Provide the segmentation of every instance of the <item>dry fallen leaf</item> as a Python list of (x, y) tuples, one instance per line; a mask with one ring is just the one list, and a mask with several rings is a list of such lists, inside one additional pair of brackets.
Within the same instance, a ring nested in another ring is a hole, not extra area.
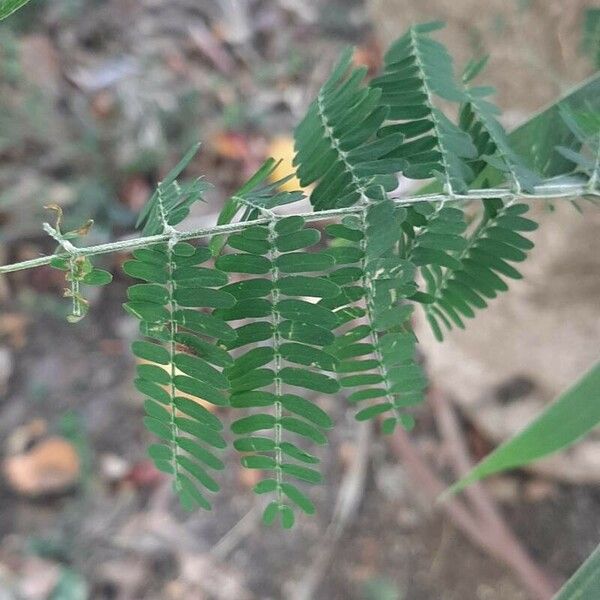
[(4, 445), (4, 449), (8, 455), (13, 455), (22, 454), (29, 447), (31, 447), (41, 440), (47, 433), (47, 424), (45, 420), (40, 418), (36, 418), (23, 425), (16, 427), (9, 435)]
[(353, 55), (352, 61), (355, 67), (359, 67), (366, 66), (368, 69), (368, 75), (374, 75), (379, 70), (382, 64), (382, 55), (383, 55), (381, 47), (375, 38), (370, 38), (363, 44), (357, 47)]
[(17, 349), (22, 348), (27, 340), (26, 333), (26, 329), (29, 322), (29, 318), (19, 313), (5, 313), (0, 316), (0, 339), (7, 338), (12, 347)]
[[(268, 155), (273, 157), (277, 161), (281, 160), (280, 164), (273, 171), (270, 176), (270, 180), (274, 182), (295, 173), (295, 168), (293, 167), (294, 149), (294, 143), (292, 138), (288, 136), (277, 136), (270, 142), (268, 150)], [(294, 176), (279, 187), (283, 191), (294, 191), (302, 189), (299, 180)]]
[(248, 139), (244, 134), (236, 132), (223, 131), (216, 134), (211, 140), (211, 145), (216, 154), (226, 159), (233, 160), (245, 160), (250, 153)]
[(237, 478), (242, 487), (247, 488), (252, 488), (261, 480), (263, 476), (263, 472), (259, 470), (251, 469), (240, 468), (237, 473)]
[(21, 454), (7, 457), (3, 463), (3, 473), (13, 490), (22, 495), (35, 497), (67, 491), (78, 481), (80, 469), (80, 459), (73, 445), (65, 439), (58, 437), (51, 437), (36, 445), (30, 450)]

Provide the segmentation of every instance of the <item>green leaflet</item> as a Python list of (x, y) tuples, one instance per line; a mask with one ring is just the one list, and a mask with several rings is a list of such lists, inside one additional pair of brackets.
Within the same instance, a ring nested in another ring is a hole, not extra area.
[[(236, 338), (221, 342), (230, 350), (236, 350), (235, 362), (224, 370), (231, 389), (231, 407), (251, 412), (235, 420), (230, 427), (237, 436), (233, 448), (242, 453), (241, 464), (246, 468), (275, 472), (276, 476), (264, 480), (255, 487), (256, 494), (275, 493), (278, 499), (267, 507), (265, 515), (268, 522), (279, 514), (285, 527), (292, 526), (294, 519), (292, 505), (310, 514), (314, 510), (310, 501), (303, 493), (286, 481), (282, 459), (307, 464), (317, 464), (318, 459), (302, 448), (286, 440), (287, 436), (296, 436), (308, 443), (322, 445), (328, 441), (322, 430), (331, 427), (331, 420), (325, 412), (309, 399), (283, 392), (283, 385), (331, 394), (339, 389), (338, 381), (321, 371), (332, 371), (336, 362), (334, 357), (321, 347), (332, 344), (341, 319), (329, 308), (315, 303), (319, 299), (337, 296), (340, 292), (339, 286), (324, 275), (336, 264), (336, 258), (328, 253), (310, 253), (302, 250), (320, 241), (320, 231), (305, 227), (304, 219), (296, 216), (273, 220), (268, 227), (253, 228), (233, 236), (233, 246), (243, 253), (223, 254), (216, 259), (216, 266), (223, 271), (242, 274), (241, 281), (221, 287), (220, 291), (231, 296), (236, 301), (231, 307), (216, 309), (211, 316), (228, 321), (242, 321), (234, 330)], [(225, 251), (230, 241), (221, 238), (218, 250)], [(306, 473), (299, 467), (298, 473), (317, 481), (310, 470)], [(290, 463), (290, 475), (295, 476), (294, 463)], [(263, 277), (247, 278), (249, 274)]]
[(297, 276), (282, 277), (277, 284), (277, 288), (281, 294), (289, 296), (306, 296), (320, 298), (331, 298), (337, 296), (340, 291), (339, 286), (324, 278), (318, 277)]
[(466, 96), (454, 79), (452, 60), (443, 46), (428, 35), (433, 29), (417, 25), (410, 28), (406, 34), (393, 44), (385, 56), (385, 65), (383, 74), (371, 81), (371, 86), (381, 92), (381, 103), (388, 108), (388, 119), (392, 121), (404, 121), (397, 126), (389, 126), (382, 130), (383, 139), (396, 135), (403, 135), (404, 141), (395, 150), (391, 150), (383, 156), (405, 161), (404, 174), (408, 177), (416, 179), (438, 178), (448, 192), (464, 192), (474, 175), (467, 161), (475, 158), (477, 153), (469, 135), (462, 131), (431, 103), (433, 94), (450, 102), (463, 102)]
[[(219, 432), (223, 427), (218, 417), (204, 407), (202, 401), (221, 406), (229, 405), (229, 380), (220, 369), (233, 363), (225, 350), (215, 344), (217, 338), (232, 340), (236, 335), (233, 329), (216, 316), (194, 310), (195, 307), (231, 307), (235, 302), (235, 296), (209, 286), (222, 286), (228, 282), (224, 272), (196, 266), (209, 258), (207, 251), (184, 242), (136, 250), (133, 259), (124, 264), (125, 272), (149, 283), (131, 285), (128, 291), (129, 302), (124, 305), (126, 310), (141, 322), (141, 331), (160, 343), (142, 340), (132, 343), (133, 354), (145, 362), (137, 365), (138, 378), (135, 383), (138, 390), (146, 396), (144, 423), (148, 430), (162, 440), (163, 444), (151, 446), (150, 456), (158, 469), (171, 475), (182, 504), (187, 510), (197, 506), (210, 510), (210, 503), (201, 490), (216, 492), (220, 485), (207, 473), (206, 468), (221, 470), (224, 464), (211, 449), (223, 450), (227, 444)], [(153, 208), (144, 219), (147, 227), (155, 227)], [(181, 206), (173, 200), (175, 215)], [(177, 219), (162, 224), (165, 228)]]
[(598, 399), (600, 391), (600, 363), (597, 363), (576, 383), (566, 391), (538, 417), (520, 433), (500, 446), (478, 464), (464, 477), (450, 488), (445, 494), (453, 494), (459, 492), (470, 484), (494, 473), (521, 466), (571, 445), (596, 426), (600, 421), (600, 403)]
[(565, 584), (554, 598), (554, 600), (591, 600), (600, 596), (600, 547), (599, 545), (572, 577)]
[[(442, 341), (444, 333), (441, 324), (448, 330), (455, 326), (464, 327), (463, 318), (473, 318), (476, 310), (487, 307), (486, 298), (493, 298), (500, 292), (509, 289), (503, 278), (520, 279), (522, 274), (509, 263), (523, 261), (527, 256), (526, 251), (533, 247), (533, 243), (518, 232), (534, 230), (538, 225), (522, 216), (529, 208), (524, 204), (506, 204), (500, 200), (488, 199), (483, 201), (484, 211), (478, 226), (470, 237), (466, 239), (452, 233), (452, 223), (457, 222), (447, 211), (457, 209), (441, 209), (427, 222), (436, 225), (436, 236), (443, 232), (446, 248), (431, 249), (430, 239), (432, 234), (428, 231), (417, 235), (413, 244), (411, 258), (420, 266), (428, 294), (434, 298), (434, 303), (423, 306), (435, 336)], [(454, 238), (462, 240), (458, 244)]]
[[(385, 431), (391, 433), (396, 424), (407, 424), (406, 408), (420, 402), (425, 385), (420, 370), (414, 361), (415, 347), (414, 335), (401, 331), (412, 312), (410, 305), (406, 304), (406, 297), (414, 295), (415, 268), (411, 263), (398, 257), (398, 253), (402, 251), (402, 224), (407, 216), (406, 211), (396, 211), (391, 202), (384, 200), (368, 206), (361, 224), (362, 234), (358, 242), (367, 252), (357, 254), (357, 265), (366, 294), (347, 294), (353, 288), (353, 284), (342, 285), (339, 297), (332, 302), (348, 313), (350, 323), (355, 318), (362, 319), (366, 315), (368, 324), (358, 324), (339, 335), (325, 350), (337, 359), (336, 369), (340, 386), (350, 389), (349, 403), (365, 402), (371, 405), (360, 409), (356, 419), (364, 420), (388, 413)], [(363, 303), (364, 310), (353, 315), (351, 311), (357, 302)], [(343, 240), (349, 236), (342, 229)], [(337, 229), (329, 229), (335, 235)], [(322, 300), (323, 305), (330, 300)]]
[(202, 195), (209, 187), (203, 180), (197, 179), (185, 184), (177, 182), (177, 178), (191, 162), (199, 148), (199, 144), (195, 144), (182, 159), (167, 175), (158, 186), (156, 191), (139, 214), (136, 226), (142, 229), (143, 235), (152, 235), (160, 233), (171, 227), (178, 225), (189, 213), (190, 207), (196, 202), (202, 199)]
[(353, 205), (365, 196), (371, 197), (373, 185), (381, 185), (390, 190), (395, 186), (394, 178), (387, 176), (400, 171), (404, 163), (401, 159), (386, 159), (381, 155), (388, 154), (403, 141), (401, 134), (380, 143), (374, 138), (388, 111), (380, 105), (381, 91), (363, 86), (366, 69), (350, 69), (352, 52), (347, 50), (295, 131), (295, 138), (297, 174), (303, 186), (316, 183), (310, 197), (313, 207), (318, 210)]

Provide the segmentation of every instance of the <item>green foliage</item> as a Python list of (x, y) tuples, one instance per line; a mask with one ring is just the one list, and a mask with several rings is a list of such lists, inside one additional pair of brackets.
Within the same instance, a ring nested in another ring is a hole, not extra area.
[[(319, 484), (322, 476), (314, 467), (320, 460), (301, 447), (307, 443), (325, 445), (327, 438), (322, 431), (334, 425), (328, 415), (309, 398), (298, 395), (314, 392), (330, 394), (339, 391), (339, 384), (332, 375), (335, 359), (322, 348), (333, 342), (338, 320), (334, 313), (313, 300), (338, 296), (340, 288), (325, 275), (336, 261), (330, 255), (322, 252), (307, 253), (305, 249), (321, 239), (318, 230), (305, 227), (304, 219), (296, 217), (277, 219), (273, 217), (268, 225), (250, 228), (230, 236), (226, 243), (234, 253), (220, 255), (215, 262), (216, 267), (228, 272), (260, 275), (223, 287), (237, 299), (235, 306), (217, 310), (214, 314), (225, 321), (238, 323), (235, 339), (222, 341), (225, 348), (239, 351), (234, 363), (224, 371), (231, 385), (231, 407), (245, 410), (246, 415), (234, 421), (230, 427), (237, 437), (233, 447), (242, 453), (241, 462), (245, 468), (262, 470), (267, 475), (255, 487), (256, 494), (270, 494), (273, 498), (264, 511), (264, 522), (271, 523), (278, 515), (284, 528), (294, 524), (294, 507), (312, 515), (315, 506), (296, 483)], [(283, 392), (283, 386), (290, 388), (290, 392)], [(254, 322), (244, 324), (249, 317)]]
[(446, 192), (450, 194), (465, 192), (473, 175), (467, 161), (476, 157), (476, 150), (471, 138), (448, 119), (442, 111), (433, 104), (435, 95), (445, 101), (463, 103), (466, 99), (465, 91), (455, 82), (451, 58), (443, 46), (427, 34), (443, 26), (438, 23), (412, 26), (406, 34), (393, 44), (385, 56), (384, 73), (372, 81), (370, 85), (382, 91), (382, 103), (389, 108), (388, 119), (401, 122), (385, 127), (379, 134), (383, 136), (402, 134), (406, 140), (399, 148), (390, 152), (387, 156), (405, 160), (407, 165), (403, 172), (407, 177), (415, 179), (428, 179), (435, 176), (442, 183)]
[[(161, 236), (161, 243), (135, 250), (133, 260), (124, 263), (125, 273), (144, 282), (129, 287), (126, 310), (140, 320), (144, 339), (134, 343), (133, 352), (139, 358), (137, 387), (146, 397), (146, 427), (162, 441), (149, 449), (158, 468), (171, 474), (184, 506), (210, 508), (205, 491), (215, 492), (219, 486), (207, 470), (224, 468), (218, 453), (227, 444), (216, 409), (233, 412), (231, 429), (242, 466), (264, 473), (254, 492), (269, 497), (263, 517), (266, 524), (279, 520), (284, 529), (293, 526), (297, 509), (311, 515), (315, 509), (305, 487), (320, 483), (319, 457), (311, 447), (327, 444), (326, 430), (334, 424), (314, 398), (345, 391), (358, 420), (378, 419), (383, 433), (392, 433), (398, 425), (410, 429), (414, 423), (410, 408), (422, 401), (427, 382), (416, 357), (416, 341), (411, 322), (415, 306), (421, 306), (438, 339), (445, 328), (459, 327), (509, 286), (505, 281), (522, 277), (513, 264), (523, 261), (533, 244), (523, 235), (537, 226), (524, 216), (528, 206), (515, 200), (524, 193), (534, 193), (540, 181), (512, 148), (485, 87), (464, 88), (454, 79), (451, 60), (443, 46), (429, 36), (439, 25), (413, 26), (386, 54), (384, 72), (367, 84), (365, 69), (351, 68), (351, 51), (345, 52), (295, 132), (297, 174), (303, 186), (313, 185), (310, 199), (315, 211), (350, 213), (327, 226), (324, 235), (299, 215), (279, 217), (276, 208), (300, 200), (302, 192), (280, 192), (280, 182), (268, 182), (277, 164), (270, 158), (224, 205), (217, 226), (230, 231), (212, 236), (208, 248), (182, 242), (176, 228), (207, 187), (200, 179), (184, 184), (176, 181), (198, 150), (194, 147), (162, 182), (137, 221), (145, 235)], [(594, 148), (590, 117), (563, 112), (572, 145), (564, 151), (594, 185), (594, 173), (573, 157)], [(413, 179), (435, 178), (445, 191), (441, 202), (426, 200), (405, 204), (394, 199), (398, 173)], [(500, 198), (474, 196), (475, 216), (466, 221), (463, 195), (476, 184), (488, 187), (490, 175), (507, 190)], [(460, 103), (458, 124), (454, 124), (435, 103), (436, 99)], [(470, 82), (485, 65), (483, 60), (469, 67), (462, 81)]]
[(402, 170), (404, 161), (393, 158), (383, 158), (402, 143), (403, 134), (394, 134), (385, 139), (377, 139), (376, 135), (389, 110), (381, 104), (381, 94), (379, 90), (362, 85), (367, 72), (366, 68), (350, 69), (352, 51), (347, 49), (295, 132), (297, 174), (302, 186), (316, 184), (310, 196), (311, 203), (316, 210), (350, 206), (365, 198), (369, 198), (378, 193), (379, 186), (392, 190), (396, 185), (396, 178), (392, 175)]
[[(292, 528), (298, 512), (312, 514), (316, 510), (306, 488), (321, 483), (320, 458), (313, 446), (325, 446), (332, 421), (318, 400), (343, 390), (359, 421), (375, 419), (384, 433), (413, 426), (412, 407), (422, 401), (427, 382), (418, 360), (412, 318), (416, 307), (422, 310), (440, 340), (446, 328), (461, 327), (521, 275), (514, 265), (524, 260), (533, 244), (525, 235), (536, 228), (520, 198), (550, 198), (554, 190), (566, 197), (571, 189), (591, 197), (598, 195), (600, 143), (599, 78), (595, 78), (508, 136), (501, 126), (488, 88), (470, 84), (485, 66), (485, 59), (468, 64), (461, 82), (455, 79), (450, 55), (431, 35), (441, 24), (414, 25), (387, 51), (383, 71), (367, 83), (365, 68), (352, 68), (352, 51), (346, 51), (295, 131), (295, 170), (302, 186), (309, 186), (313, 213), (283, 216), (278, 209), (302, 199), (303, 192), (283, 192), (271, 178), (278, 163), (271, 158), (226, 202), (215, 228), (183, 233), (176, 229), (208, 187), (204, 180), (177, 181), (198, 151), (195, 145), (163, 180), (138, 218), (143, 238), (85, 249), (73, 244), (92, 224), (63, 234), (60, 211), (55, 226), (44, 226), (59, 246), (54, 256), (26, 262), (28, 267), (47, 263), (66, 272), (75, 320), (88, 308), (79, 286), (108, 284), (111, 275), (92, 266), (89, 255), (136, 248), (122, 270), (137, 281), (128, 288), (125, 309), (140, 321), (140, 337), (131, 348), (138, 360), (135, 386), (145, 397), (145, 426), (155, 439), (148, 452), (159, 469), (171, 475), (184, 508), (210, 508), (209, 494), (219, 490), (216, 472), (225, 468), (221, 452), (228, 444), (221, 418), (227, 412), (242, 466), (263, 473), (254, 491), (269, 498), (262, 519)], [(498, 469), (519, 465), (570, 443), (599, 421), (589, 397), (599, 385), (597, 368), (520, 436), (493, 454), (454, 489)], [(416, 180), (431, 179), (427, 194), (402, 199), (397, 191), (399, 175)], [(457, 103), (456, 124), (439, 106)], [(188, 241), (212, 235), (206, 246)], [(310, 223), (329, 219), (325, 231)]]
[(527, 251), (533, 247), (533, 243), (521, 234), (536, 229), (538, 224), (522, 216), (529, 209), (525, 203), (504, 202), (499, 199), (483, 199), (484, 210), (474, 231), (466, 239), (458, 234), (467, 227), (459, 210), (443, 207), (429, 223), (428, 231), (418, 235), (412, 255), (414, 262), (422, 265), (421, 272), (426, 282), (426, 290), (435, 300), (425, 306), (426, 315), (435, 335), (440, 341), (444, 338), (441, 323), (449, 330), (454, 326), (464, 328), (463, 319), (475, 317), (475, 310), (486, 308), (489, 300), (495, 298), (499, 292), (508, 291), (508, 286), (503, 278), (520, 279), (522, 274), (509, 263), (525, 261)]

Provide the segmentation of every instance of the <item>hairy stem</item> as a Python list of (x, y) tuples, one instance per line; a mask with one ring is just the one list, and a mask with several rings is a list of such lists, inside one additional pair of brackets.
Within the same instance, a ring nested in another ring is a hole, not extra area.
[[(171, 232), (154, 235), (122, 240), (93, 246), (77, 248), (77, 256), (90, 256), (129, 251), (168, 241), (172, 236)], [(584, 196), (593, 196), (600, 197), (600, 191), (590, 189), (586, 183), (568, 184), (547, 184), (536, 186), (534, 194), (522, 194), (521, 198), (528, 200), (543, 200)], [(200, 228), (194, 230), (178, 232), (178, 239), (182, 241), (241, 231), (252, 225), (264, 225), (269, 223), (270, 217), (262, 217), (253, 220)], [(514, 198), (514, 192), (504, 188), (472, 190), (465, 194), (452, 196), (452, 200), (465, 202), (490, 198)], [(0, 274), (25, 270), (50, 264), (53, 258), (68, 258), (69, 254), (63, 252), (11, 264), (0, 267)], [(362, 205), (333, 209), (317, 212), (297, 213), (308, 222), (327, 220), (336, 217), (361, 213)], [(396, 197), (388, 195), (398, 205), (411, 205), (423, 202), (445, 202), (449, 200), (449, 196), (445, 194), (431, 194), (418, 196)]]

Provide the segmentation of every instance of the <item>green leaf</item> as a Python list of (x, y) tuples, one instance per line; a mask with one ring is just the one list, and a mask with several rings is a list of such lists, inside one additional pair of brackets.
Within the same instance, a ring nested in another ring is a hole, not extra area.
[(185, 332), (178, 332), (175, 336), (175, 341), (187, 347), (189, 351), (194, 353), (210, 363), (220, 367), (229, 367), (233, 364), (233, 360), (227, 351), (213, 343), (209, 343), (199, 338), (195, 335)]
[(305, 222), (305, 218), (298, 216), (290, 216), (277, 221), (274, 228), (276, 233), (280, 235), (284, 235), (294, 233), (303, 229)]
[(132, 350), (134, 355), (141, 359), (164, 365), (170, 364), (170, 354), (163, 346), (143, 341), (134, 341), (132, 344)]
[(153, 382), (137, 378), (139, 379), (134, 380), (134, 385), (138, 391), (144, 395), (149, 397), (163, 404), (168, 405), (171, 399), (168, 393), (160, 386)]
[(168, 292), (166, 288), (160, 285), (151, 283), (147, 284), (136, 284), (128, 287), (127, 293), (127, 297), (132, 301), (152, 302), (163, 306), (168, 303)]
[(600, 597), (600, 546), (598, 546), (571, 578), (566, 583), (552, 600), (594, 600)]
[(309, 323), (303, 323), (296, 321), (286, 321), (281, 322), (278, 326), (278, 331), (284, 339), (323, 346), (331, 344), (335, 338), (332, 332), (320, 326)]
[(249, 344), (271, 339), (273, 334), (273, 327), (270, 322), (253, 322), (238, 328), (235, 332), (237, 336), (234, 341), (227, 341), (227, 349), (234, 349)]
[(203, 462), (207, 466), (215, 470), (223, 470), (225, 467), (224, 463), (210, 452), (189, 438), (183, 437), (177, 437), (176, 440), (177, 445), (182, 449), (186, 451), (195, 458)]
[(332, 311), (320, 305), (303, 300), (295, 299), (283, 299), (278, 302), (276, 308), (280, 315), (284, 318), (294, 321), (309, 322), (327, 329), (335, 329), (338, 325), (338, 318)]
[(281, 442), (280, 447), (281, 451), (288, 456), (295, 459), (308, 464), (317, 464), (321, 461), (317, 457), (297, 447), (296, 445), (289, 442)]
[(241, 463), (245, 468), (254, 469), (271, 470), (275, 469), (277, 462), (271, 457), (260, 455), (252, 455), (250, 456), (245, 456), (241, 458)]
[(229, 382), (227, 378), (202, 359), (188, 354), (179, 353), (174, 356), (174, 364), (185, 374), (221, 389), (225, 389), (229, 387)]
[(173, 399), (174, 406), (185, 415), (200, 422), (217, 431), (223, 430), (223, 426), (219, 418), (198, 402), (185, 397), (177, 396)]
[(286, 273), (319, 272), (325, 271), (335, 264), (333, 257), (324, 253), (295, 252), (281, 255), (277, 257), (275, 264), (281, 272)]
[(196, 505), (207, 510), (211, 510), (211, 505), (198, 490), (195, 484), (185, 475), (180, 473), (177, 478), (175, 485), (175, 489), (179, 495), (182, 504), (185, 509), (190, 510)]
[(87, 274), (83, 277), (82, 282), (87, 285), (98, 286), (103, 286), (108, 284), (112, 282), (113, 278), (112, 274), (107, 271), (100, 269), (94, 268), (91, 272)]
[(236, 379), (248, 372), (271, 362), (274, 357), (274, 349), (266, 346), (262, 347), (253, 348), (243, 355), (237, 358), (234, 365), (226, 370), (226, 375), (231, 379)]
[(295, 520), (294, 514), (290, 507), (281, 504), (280, 509), (280, 514), (282, 526), (285, 529), (290, 529), (293, 527)]
[(236, 408), (248, 408), (268, 406), (273, 405), (276, 400), (275, 395), (270, 392), (252, 390), (252, 391), (237, 392), (232, 395), (230, 401), (232, 406)]
[(281, 463), (281, 470), (286, 474), (311, 484), (318, 484), (322, 482), (322, 475), (316, 470), (289, 463)]
[(311, 277), (310, 276), (290, 276), (282, 278), (278, 281), (277, 286), (281, 294), (291, 296), (304, 296), (322, 298), (331, 298), (337, 296), (340, 292), (339, 286), (321, 277)]
[(323, 370), (334, 371), (337, 362), (335, 357), (328, 352), (308, 345), (294, 342), (280, 344), (279, 351), (280, 355), (287, 361), (307, 366), (311, 366), (319, 368)]
[(169, 373), (165, 369), (155, 365), (147, 364), (141, 364), (136, 367), (139, 378), (154, 382), (160, 385), (167, 385), (171, 381)]
[(359, 421), (365, 421), (373, 418), (389, 410), (394, 406), (388, 402), (386, 403), (376, 404), (362, 410), (356, 414), (355, 418)]
[(160, 305), (149, 302), (130, 302), (123, 305), (123, 306), (127, 312), (136, 318), (148, 322), (165, 322), (170, 318), (170, 314), (167, 309)]
[(6, 18), (29, 2), (29, 0), (0, 0), (0, 21)]
[(221, 256), (214, 262), (217, 268), (227, 272), (254, 274), (264, 274), (269, 272), (271, 268), (271, 263), (267, 258), (258, 255), (244, 253), (246, 254), (230, 254)]
[(520, 433), (500, 446), (478, 464), (464, 477), (448, 489), (445, 495), (457, 493), (472, 483), (495, 473), (522, 466), (571, 445), (596, 426), (600, 421), (600, 363), (596, 363), (582, 378), (566, 391), (538, 417)]
[(274, 382), (275, 376), (273, 369), (256, 369), (246, 373), (240, 377), (235, 379), (231, 378), (231, 387), (233, 392), (236, 393), (255, 390), (261, 388), (271, 385)]
[(220, 308), (230, 308), (234, 306), (236, 301), (234, 296), (221, 290), (217, 290), (210, 288), (177, 288), (174, 293), (174, 299), (180, 306), (197, 308), (201, 307)]
[(294, 394), (284, 394), (280, 399), (283, 408), (310, 421), (319, 427), (326, 429), (333, 427), (333, 422), (328, 414), (321, 408), (311, 401)]
[(272, 415), (258, 414), (242, 418), (232, 423), (231, 428), (232, 432), (236, 434), (243, 434), (252, 433), (256, 431), (267, 429), (273, 429), (276, 423), (275, 419)]
[(263, 523), (268, 526), (272, 524), (279, 513), (279, 505), (276, 501), (272, 501), (272, 502), (268, 504), (263, 513)]
[(286, 496), (307, 514), (311, 515), (315, 513), (315, 509), (314, 505), (308, 497), (304, 494), (295, 486), (291, 484), (283, 482), (281, 485), (281, 489)]
[(307, 228), (297, 232), (278, 236), (275, 242), (276, 248), (281, 252), (289, 252), (314, 245), (319, 242), (321, 236), (319, 231), (316, 229)]
[(306, 370), (292, 367), (286, 367), (280, 371), (281, 380), (290, 385), (296, 386), (315, 391), (327, 393), (336, 393), (339, 389), (339, 385), (336, 380), (323, 374), (307, 371)]
[(157, 265), (139, 261), (140, 260), (128, 260), (123, 265), (123, 271), (132, 277), (146, 281), (150, 283), (158, 283), (165, 284), (167, 281), (167, 273), (164, 265)]
[(228, 400), (224, 394), (213, 386), (188, 376), (176, 375), (173, 379), (174, 386), (180, 391), (189, 394), (194, 397), (198, 398), (219, 406), (228, 406)]
[(224, 449), (227, 445), (225, 441), (219, 433), (212, 428), (205, 425), (197, 421), (182, 417), (177, 416), (175, 419), (175, 424), (180, 430), (197, 438), (218, 449)]
[(224, 272), (209, 268), (193, 266), (186, 266), (180, 267), (178, 266), (174, 272), (173, 277), (178, 287), (197, 288), (222, 286), (228, 283), (228, 277)]
[(214, 479), (208, 475), (208, 473), (197, 463), (186, 456), (182, 455), (178, 455), (176, 458), (178, 464), (182, 467), (195, 479), (210, 491), (215, 492), (219, 491), (220, 487)]
[(234, 296), (238, 301), (243, 300), (263, 297), (269, 295), (272, 289), (272, 282), (267, 279), (251, 279), (237, 282), (224, 286), (221, 290)]
[(267, 452), (275, 449), (275, 441), (271, 438), (253, 436), (251, 437), (239, 438), (234, 441), (234, 445), (235, 449), (241, 452)]
[(183, 327), (195, 332), (216, 338), (226, 341), (236, 340), (237, 334), (230, 326), (220, 319), (212, 315), (190, 310), (178, 310), (173, 315), (175, 322)]
[(285, 416), (281, 418), (280, 422), (283, 429), (307, 438), (317, 444), (323, 445), (327, 443), (327, 438), (321, 431), (312, 425), (294, 417)]

